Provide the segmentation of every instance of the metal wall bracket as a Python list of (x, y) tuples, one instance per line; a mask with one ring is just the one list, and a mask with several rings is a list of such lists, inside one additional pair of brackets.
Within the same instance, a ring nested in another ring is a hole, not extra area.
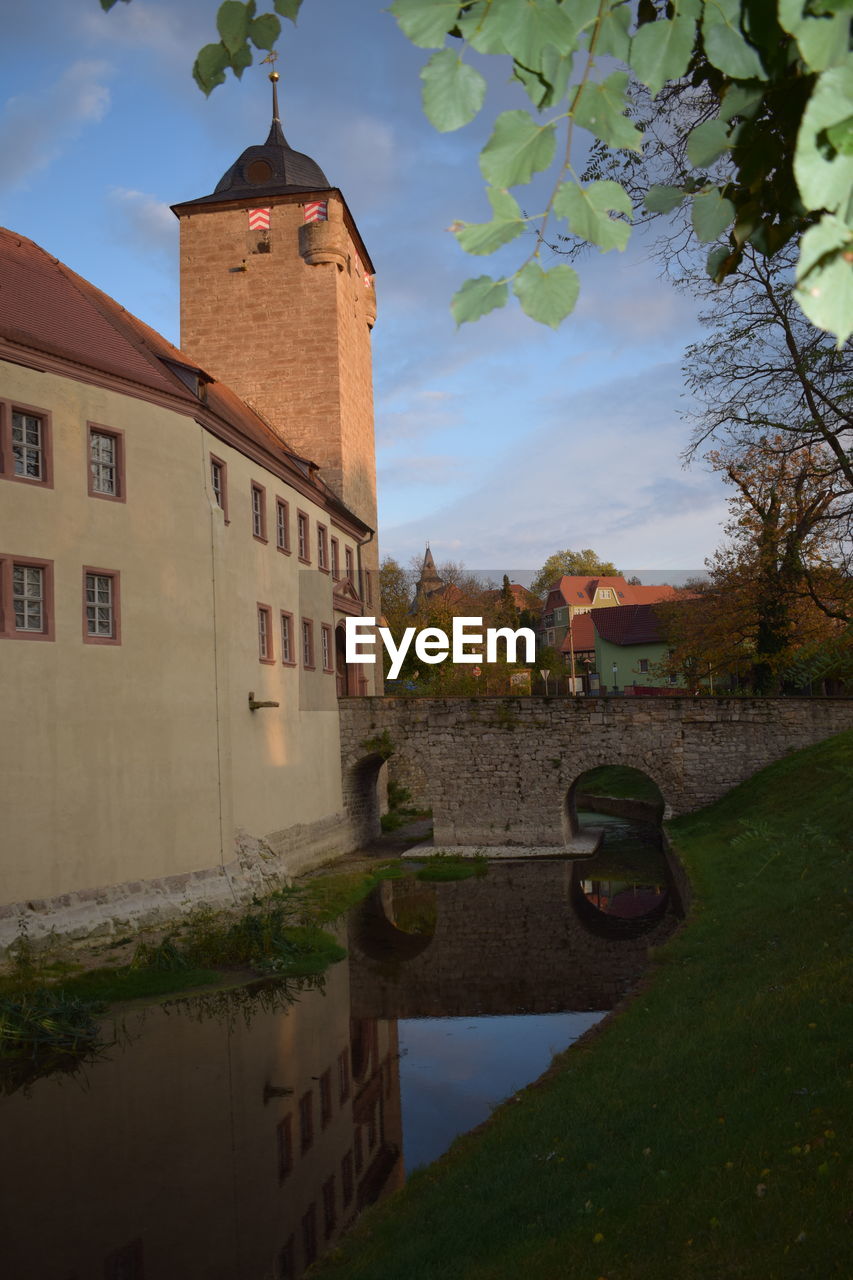
[(256, 701), (254, 695), (254, 691), (249, 691), (248, 698), (249, 709), (253, 712), (260, 708), (275, 708), (280, 706), (280, 703), (276, 701)]

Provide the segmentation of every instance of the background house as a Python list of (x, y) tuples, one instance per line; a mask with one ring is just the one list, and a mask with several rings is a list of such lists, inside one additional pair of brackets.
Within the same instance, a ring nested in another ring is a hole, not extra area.
[(661, 674), (660, 666), (667, 656), (668, 648), (662, 625), (651, 604), (631, 604), (612, 608), (593, 609), (589, 618), (594, 629), (595, 661), (602, 690), (639, 694), (648, 691), (674, 689), (678, 684), (678, 676)]
[(537, 635), (540, 645), (555, 648), (562, 652), (569, 652), (564, 648), (570, 620), (588, 613), (593, 609), (613, 608), (628, 604), (649, 604), (678, 597), (676, 589), (668, 584), (652, 585), (629, 584), (622, 576), (591, 577), (583, 575), (565, 575), (550, 589), (543, 606)]

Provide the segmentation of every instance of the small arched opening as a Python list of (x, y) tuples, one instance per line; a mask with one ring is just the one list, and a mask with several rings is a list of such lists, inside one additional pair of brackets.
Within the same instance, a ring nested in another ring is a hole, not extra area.
[(381, 835), (381, 811), (378, 779), (385, 760), (379, 752), (373, 752), (346, 770), (343, 779), (343, 802), (357, 847), (363, 846)]
[(585, 823), (579, 819), (579, 813), (606, 814), (660, 827), (665, 809), (665, 799), (657, 783), (644, 771), (633, 766), (603, 765), (588, 769), (576, 777), (566, 793), (563, 808), (563, 829), (567, 842)]

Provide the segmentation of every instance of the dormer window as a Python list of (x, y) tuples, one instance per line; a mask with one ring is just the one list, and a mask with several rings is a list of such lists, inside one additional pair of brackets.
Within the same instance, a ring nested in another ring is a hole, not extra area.
[(273, 175), (273, 170), (271, 164), (265, 159), (258, 158), (250, 162), (246, 167), (245, 172), (246, 180), (253, 185), (260, 185), (271, 182)]

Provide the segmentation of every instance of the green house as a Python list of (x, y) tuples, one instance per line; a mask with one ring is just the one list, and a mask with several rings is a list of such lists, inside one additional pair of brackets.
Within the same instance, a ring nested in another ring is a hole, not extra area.
[(665, 676), (660, 669), (668, 654), (668, 645), (663, 635), (661, 624), (651, 604), (630, 604), (609, 608), (592, 609), (591, 613), (595, 634), (596, 669), (599, 676), (601, 688), (609, 691), (635, 693), (647, 689), (675, 689), (681, 684), (677, 675)]

